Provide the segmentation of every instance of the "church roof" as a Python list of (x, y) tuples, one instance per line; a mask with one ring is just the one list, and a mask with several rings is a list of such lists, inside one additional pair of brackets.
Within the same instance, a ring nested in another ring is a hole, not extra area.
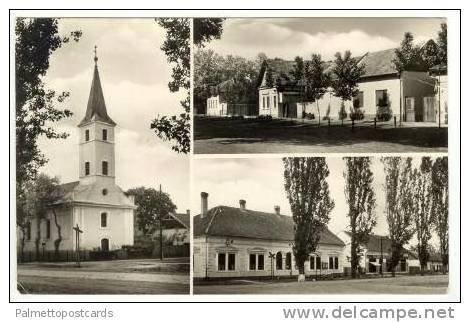
[[(294, 223), (292, 217), (270, 213), (224, 206), (219, 206), (209, 210), (203, 218), (199, 215), (194, 217), (194, 235), (199, 236), (203, 235), (222, 236), (238, 237), (285, 241), (294, 241)], [(341, 246), (345, 245), (343, 241), (325, 227), (320, 237), (320, 244), (325, 244)]]
[(89, 122), (94, 121), (98, 121), (110, 124), (111, 125), (116, 125), (116, 123), (111, 119), (107, 113), (104, 97), (99, 76), (98, 67), (96, 63), (97, 59), (95, 59), (94, 73), (90, 92), (85, 116), (79, 124), (81, 126)]

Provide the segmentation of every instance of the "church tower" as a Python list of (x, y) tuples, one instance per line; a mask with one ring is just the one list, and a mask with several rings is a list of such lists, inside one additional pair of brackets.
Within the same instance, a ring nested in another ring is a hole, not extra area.
[(114, 131), (116, 123), (108, 116), (101, 84), (98, 69), (98, 59), (95, 45), (94, 68), (94, 73), (85, 116), (78, 125), (80, 137), (79, 142), (79, 175), (80, 183), (85, 184), (102, 183), (106, 185), (115, 183), (115, 135)]

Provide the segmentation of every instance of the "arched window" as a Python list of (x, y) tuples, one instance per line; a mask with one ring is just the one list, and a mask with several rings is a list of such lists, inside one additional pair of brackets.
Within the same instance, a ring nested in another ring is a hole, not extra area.
[(286, 255), (286, 260), (285, 269), (290, 270), (292, 267), (292, 256), (290, 252), (289, 251)]
[(282, 254), (281, 252), (277, 252), (276, 257), (276, 270), (282, 270)]
[(101, 239), (101, 251), (109, 251), (109, 239), (105, 238)]
[(107, 141), (108, 136), (107, 129), (103, 129), (102, 132), (102, 139), (103, 141)]
[(85, 175), (89, 175), (90, 173), (90, 162), (85, 162)]
[(85, 141), (89, 141), (90, 137), (89, 134), (89, 130), (87, 130), (89, 129), (85, 130)]
[(104, 175), (108, 175), (108, 162), (106, 161), (102, 161), (102, 174)]
[(107, 214), (108, 213), (104, 212), (102, 213), (101, 214), (101, 227), (103, 228), (107, 227)]

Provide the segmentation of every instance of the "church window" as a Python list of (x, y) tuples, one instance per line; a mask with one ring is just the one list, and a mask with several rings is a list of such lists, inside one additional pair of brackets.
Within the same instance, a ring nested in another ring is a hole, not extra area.
[(102, 161), (102, 174), (104, 175), (108, 175), (108, 162), (106, 161)]
[(107, 214), (108, 213), (105, 212), (101, 213), (101, 226), (102, 228), (106, 228), (107, 226)]
[(90, 175), (90, 162), (85, 162), (85, 175)]
[(107, 129), (103, 129), (102, 132), (102, 139), (103, 141), (107, 141)]
[(86, 130), (85, 133), (85, 141), (89, 141), (90, 137), (89, 134), (89, 130)]
[(282, 254), (281, 252), (277, 252), (276, 257), (276, 270), (282, 270), (283, 263), (282, 263), (283, 261)]
[(51, 237), (51, 223), (49, 219), (47, 219), (46, 222), (46, 239), (50, 239)]

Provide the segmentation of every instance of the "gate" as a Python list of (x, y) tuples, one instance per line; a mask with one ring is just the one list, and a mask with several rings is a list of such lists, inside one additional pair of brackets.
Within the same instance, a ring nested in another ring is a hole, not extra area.
[(435, 122), (436, 120), (436, 102), (435, 97), (431, 96), (432, 97), (424, 97), (423, 100), (423, 107), (424, 111), (423, 120), (425, 122)]
[(406, 117), (405, 121), (408, 122), (415, 122), (415, 98), (413, 97), (405, 97), (405, 117)]

